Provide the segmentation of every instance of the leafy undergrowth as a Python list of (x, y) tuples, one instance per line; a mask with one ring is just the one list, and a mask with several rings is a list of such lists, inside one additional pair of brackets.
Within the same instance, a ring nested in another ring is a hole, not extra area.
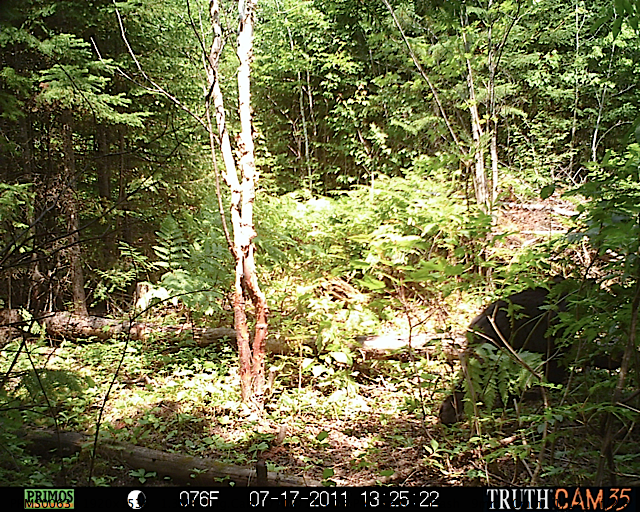
[[(27, 452), (22, 433), (36, 429), (55, 429), (95, 434), (98, 424), (100, 437), (169, 452), (204, 457), (249, 468), (259, 458), (284, 475), (332, 485), (530, 485), (534, 480), (539, 485), (592, 485), (601, 456), (603, 414), (611, 409), (616, 418), (613, 461), (619, 484), (640, 484), (640, 439), (634, 429), (638, 405), (632, 401), (621, 406), (609, 406), (617, 377), (616, 371), (578, 369), (566, 387), (549, 391), (549, 407), (538, 399), (504, 410), (485, 411), (476, 425), (468, 420), (449, 427), (437, 423), (438, 409), (445, 395), (458, 381), (459, 365), (437, 347), (427, 355), (405, 353), (386, 360), (367, 360), (349, 344), (358, 334), (408, 332), (406, 317), (412, 319), (413, 332), (431, 333), (435, 339), (462, 332), (482, 305), (494, 299), (496, 291), (481, 284), (475, 288), (447, 272), (452, 266), (419, 267), (422, 276), (403, 299), (389, 283), (402, 283), (401, 276), (372, 250), (357, 262), (373, 262), (371, 278), (358, 281), (331, 277), (349, 274), (322, 272), (322, 234), (313, 233), (313, 243), (301, 239), (295, 245), (310, 253), (304, 265), (287, 258), (289, 273), (277, 265), (262, 277), (271, 306), (270, 335), (286, 339), (293, 348), (291, 356), (268, 356), (277, 376), (261, 418), (246, 410), (240, 402), (237, 356), (230, 344), (222, 342), (200, 349), (191, 339), (109, 340), (52, 340), (41, 334), (3, 344), (0, 355), (0, 485), (33, 486), (87, 485), (91, 476), (91, 485), (172, 485), (171, 481), (149, 468), (130, 468), (112, 460), (96, 459), (90, 476), (89, 451), (64, 460), (37, 457)], [(537, 238), (544, 229), (558, 230), (540, 213), (533, 215), (509, 209), (493, 250), (510, 254), (531, 242), (519, 238), (518, 231)], [(494, 281), (507, 286), (532, 286), (531, 271), (541, 261), (533, 250), (520, 258), (527, 271), (519, 273), (515, 256), (506, 274), (494, 273)], [(597, 311), (590, 302), (588, 323), (578, 335), (595, 339), (611, 323), (614, 341), (620, 328), (608, 318), (613, 308), (605, 300)], [(151, 311), (149, 322), (181, 323), (174, 317), (185, 312), (166, 308)], [(345, 244), (359, 240), (357, 229), (352, 237), (341, 236)], [(378, 225), (364, 218), (360, 226)], [(266, 252), (276, 258), (278, 246)], [(625, 390), (624, 396), (633, 396), (633, 390)]]
[[(44, 466), (21, 449), (20, 439), (10, 434), (19, 427), (23, 429), (46, 428), (93, 433), (102, 408), (101, 435), (158, 450), (201, 456), (239, 465), (248, 465), (260, 455), (272, 463), (270, 468), (320, 481), (324, 470), (333, 469), (336, 482), (358, 484), (358, 478), (374, 479), (405, 468), (403, 461), (410, 453), (411, 467), (420, 459), (422, 428), (409, 379), (403, 382), (399, 375), (415, 372), (405, 363), (385, 363), (387, 376), (369, 377), (362, 383), (345, 367), (329, 378), (314, 377), (314, 368), (303, 369), (296, 358), (281, 357), (273, 362), (281, 368), (262, 419), (246, 413), (239, 400), (239, 384), (235, 351), (225, 346), (200, 348), (184, 343), (180, 346), (169, 346), (161, 340), (147, 342), (113, 341), (86, 343), (63, 343), (53, 348), (44, 342), (28, 342), (29, 357), (20, 358), (4, 395), (2, 433), (12, 453), (3, 453), (2, 480), (4, 484), (54, 484), (59, 464), (53, 462)], [(123, 483), (121, 475), (111, 482), (112, 471), (98, 465), (94, 471), (95, 483)], [(72, 484), (84, 485), (82, 471), (73, 467), (86, 461), (66, 461)], [(3, 348), (3, 373), (20, 342), (14, 341)], [(288, 433), (280, 446), (269, 447), (283, 427)], [(123, 364), (117, 378), (112, 379), (124, 350)], [(437, 367), (436, 363), (421, 361), (415, 367)], [(111, 385), (109, 398), (103, 406), (104, 398)], [(39, 369), (36, 376), (29, 362)], [(393, 371), (398, 373), (393, 380), (388, 377)]]
[[(95, 434), (97, 424), (101, 437), (164, 451), (203, 457), (247, 467), (263, 458), (271, 470), (329, 485), (530, 485), (535, 481), (539, 485), (593, 485), (603, 444), (601, 435), (604, 413), (610, 410), (615, 414), (617, 435), (610, 467), (616, 468), (618, 484), (640, 484), (640, 439), (634, 429), (638, 405), (632, 402), (617, 407), (609, 406), (617, 378), (616, 371), (578, 369), (566, 387), (550, 391), (547, 410), (540, 399), (522, 403), (516, 409), (484, 411), (476, 426), (468, 420), (449, 427), (437, 423), (438, 409), (445, 395), (457, 382), (459, 367), (438, 347), (428, 355), (402, 354), (391, 360), (367, 360), (349, 344), (357, 334), (408, 332), (406, 317), (412, 318), (414, 332), (431, 333), (434, 339), (463, 331), (480, 307), (495, 298), (495, 289), (467, 286), (445, 267), (421, 268), (423, 280), (415, 282), (409, 298), (379, 286), (384, 278), (402, 282), (383, 258), (359, 258), (375, 263), (375, 278), (346, 281), (322, 271), (320, 234), (295, 244), (310, 253), (304, 265), (288, 259), (288, 273), (277, 265), (262, 277), (272, 306), (269, 335), (286, 339), (293, 348), (291, 356), (268, 356), (277, 376), (261, 417), (251, 414), (240, 402), (237, 356), (230, 344), (222, 342), (202, 349), (189, 339), (178, 341), (159, 338), (142, 341), (121, 339), (61, 341), (31, 335), (23, 346), (20, 338), (2, 345), (0, 356), (0, 485), (33, 486), (88, 485), (154, 485), (171, 485), (172, 481), (148, 468), (128, 468), (115, 461), (97, 458), (90, 473), (89, 451), (67, 459), (39, 458), (29, 453), (21, 433), (36, 429), (55, 429)], [(511, 255), (532, 240), (519, 239), (518, 231), (537, 238), (544, 229), (559, 229), (537, 210), (535, 215), (511, 209), (497, 231), (494, 251)], [(541, 260), (530, 251), (520, 258), (528, 272), (518, 274), (516, 258), (512, 256), (509, 273), (494, 281), (510, 286), (531, 286), (531, 268)], [(605, 300), (596, 316), (592, 302), (583, 335), (598, 335), (611, 323), (614, 340), (618, 327), (607, 318), (612, 309)], [(181, 323), (175, 316), (185, 311), (153, 310), (149, 322)], [(359, 239), (341, 235), (344, 243)], [(266, 252), (276, 258), (278, 246)], [(432, 282), (436, 272), (441, 272), (440, 281)], [(361, 226), (378, 225), (365, 219)]]
[[(260, 457), (267, 461), (269, 469), (331, 485), (527, 485), (537, 467), (544, 415), (540, 401), (522, 405), (518, 412), (497, 413), (481, 421), (482, 435), (472, 435), (468, 421), (449, 428), (437, 423), (437, 412), (445, 391), (456, 377), (450, 366), (437, 359), (422, 357), (411, 360), (362, 361), (357, 358), (349, 365), (335, 362), (328, 373), (326, 361), (305, 365), (300, 357), (274, 356), (270, 362), (278, 368), (278, 376), (261, 419), (245, 410), (239, 400), (239, 383), (235, 352), (226, 344), (200, 348), (185, 340), (176, 346), (160, 339), (145, 342), (120, 340), (49, 344), (46, 339), (23, 346), (29, 357), (19, 358), (2, 397), (0, 484), (5, 485), (87, 485), (89, 474), (88, 452), (63, 460), (41, 460), (27, 453), (17, 431), (46, 428), (94, 433), (102, 409), (100, 436), (159, 450), (204, 457), (248, 467)], [(601, 447), (597, 423), (601, 410), (585, 408), (577, 398), (563, 397), (562, 390), (552, 393), (554, 407), (546, 417), (555, 427), (548, 439), (540, 479), (541, 484), (585, 484), (592, 480)], [(110, 460), (97, 460), (93, 469), (93, 485), (171, 485), (171, 481), (145, 468), (128, 468)], [(616, 464), (622, 476), (638, 474), (637, 435), (632, 432), (623, 443), (617, 443)], [(5, 374), (20, 343), (14, 341), (3, 347), (2, 370)], [(595, 390), (603, 375), (581, 375), (582, 386)], [(282, 429), (287, 429), (282, 443), (275, 442)], [(121, 358), (123, 366), (113, 379)]]

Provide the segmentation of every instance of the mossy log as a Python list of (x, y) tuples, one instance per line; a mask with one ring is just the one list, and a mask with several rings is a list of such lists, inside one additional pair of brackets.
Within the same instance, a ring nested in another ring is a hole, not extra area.
[[(316, 486), (320, 483), (301, 478), (285, 476), (275, 472), (264, 470), (264, 462), (260, 462), (253, 468), (241, 467), (220, 462), (212, 459), (159, 451), (109, 439), (100, 439), (97, 446), (97, 455), (112, 460), (116, 460), (132, 469), (144, 468), (148, 472), (156, 472), (159, 478), (170, 477), (172, 484), (178, 485), (211, 486), (296, 486)], [(34, 454), (44, 457), (67, 457), (80, 452), (91, 452), (93, 445), (93, 437), (81, 433), (73, 432), (36, 431), (27, 434), (27, 449)]]

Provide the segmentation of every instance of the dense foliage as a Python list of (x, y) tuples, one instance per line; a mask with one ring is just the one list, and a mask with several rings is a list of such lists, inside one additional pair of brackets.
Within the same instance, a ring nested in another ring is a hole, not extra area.
[[(434, 333), (461, 331), (481, 303), (562, 274), (578, 282), (591, 277), (597, 285), (570, 292), (556, 332), (570, 345), (581, 397), (519, 417), (519, 425), (504, 423), (486, 410), (481, 432), (517, 432), (524, 444), (491, 452), (487, 461), (509, 458), (517, 463), (557, 442), (576, 454), (559, 426), (564, 421), (587, 424), (637, 421), (637, 410), (623, 399), (640, 380), (636, 329), (640, 287), (640, 147), (638, 143), (640, 45), (637, 1), (523, 0), (433, 1), (263, 0), (258, 3), (252, 76), (254, 135), (260, 179), (256, 202), (257, 260), (271, 310), (270, 335), (288, 341), (296, 355), (273, 357), (281, 376), (270, 415), (282, 419), (317, 405), (313, 414), (360, 415), (379, 406), (377, 396), (367, 405), (359, 393), (371, 382), (391, 382), (409, 393), (384, 411), (386, 420), (401, 412), (426, 421), (437, 414), (436, 403), (455, 376), (431, 362), (364, 361), (350, 340), (397, 327)], [(83, 413), (93, 402), (109, 409), (104, 420), (115, 437), (142, 442), (162, 420), (163, 400), (188, 401), (196, 408), (219, 407), (228, 424), (236, 421), (227, 403), (237, 399), (228, 348), (216, 347), (215, 356), (181, 339), (182, 354), (169, 356), (153, 344), (78, 345), (77, 353), (60, 343), (61, 356), (48, 360), (48, 337), (37, 321), (45, 314), (64, 310), (108, 316), (143, 315), (147, 321), (231, 326), (230, 292), (234, 277), (216, 193), (217, 178), (202, 120), (207, 91), (200, 51), (214, 39), (207, 23), (208, 1), (8, 0), (0, 5), (0, 309), (17, 311), (29, 325), (17, 339), (0, 332), (3, 362), (0, 395), (0, 440), (21, 469), (0, 470), (0, 483), (55, 485), (50, 476), (39, 473), (16, 432), (27, 424), (91, 430), (97, 418)], [(561, 193), (578, 208), (565, 230), (537, 244), (510, 244), (510, 229), (495, 221), (503, 205), (557, 200)], [(129, 359), (128, 376), (157, 375), (166, 380), (141, 394), (155, 405), (136, 419), (133, 440), (125, 437), (120, 422), (139, 397), (113, 392), (118, 405), (106, 406), (111, 373), (120, 357)], [(496, 376), (470, 365), (478, 386), (489, 387), (488, 408), (527, 388), (524, 368), (493, 352), (484, 355), (501, 369)], [(222, 89), (235, 92), (237, 5), (222, 1), (226, 40), (221, 62)], [(221, 438), (187, 430), (180, 415), (162, 424), (173, 450), (193, 449), (192, 436), (205, 437), (208, 448), (230, 451)], [(447, 436), (424, 444), (425, 465), (452, 482), (441, 457), (454, 458), (482, 438), (457, 447)], [(541, 456), (535, 478), (554, 484), (595, 482), (596, 470), (582, 470), (575, 481)], [(589, 371), (585, 351), (625, 354), (622, 372)], [(133, 293), (140, 282), (149, 283), (145, 312), (134, 312)], [(638, 481), (638, 452), (615, 460)], [(246, 434), (235, 446), (255, 456), (261, 441)], [(488, 482), (483, 472), (469, 469), (466, 480)], [(353, 465), (358, 469), (372, 464), (373, 450)], [(241, 129), (230, 116), (228, 127), (233, 140)], [(217, 421), (211, 410), (193, 421)], [(584, 456), (597, 459), (600, 444)], [(225, 212), (231, 199), (223, 195), (220, 201)]]

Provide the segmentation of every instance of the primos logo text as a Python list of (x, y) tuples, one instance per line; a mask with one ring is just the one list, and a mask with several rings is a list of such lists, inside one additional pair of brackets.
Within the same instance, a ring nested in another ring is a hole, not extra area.
[(24, 494), (24, 509), (74, 509), (74, 489), (25, 489)]

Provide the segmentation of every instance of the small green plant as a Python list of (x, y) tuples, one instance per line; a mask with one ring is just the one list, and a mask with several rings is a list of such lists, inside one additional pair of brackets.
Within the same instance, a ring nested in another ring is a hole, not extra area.
[(151, 295), (156, 298), (176, 297), (174, 302), (180, 301), (196, 313), (210, 316), (221, 312), (219, 301), (223, 298), (218, 289), (229, 283), (230, 270), (227, 266), (229, 258), (218, 222), (218, 214), (204, 208), (195, 217), (185, 211), (180, 222), (171, 216), (166, 217), (157, 233), (159, 243), (153, 247), (157, 257), (156, 266), (165, 270), (158, 285), (152, 287)]
[(431, 439), (429, 446), (425, 445), (424, 448), (425, 450), (430, 457), (435, 457), (439, 456), (440, 449), (438, 441), (435, 439)]
[(373, 465), (368, 459), (366, 454), (362, 453), (364, 454), (360, 454), (357, 458), (352, 460), (351, 463), (352, 467), (357, 471), (369, 468)]
[(206, 473), (207, 471), (208, 470), (204, 469), (193, 468), (191, 473), (190, 474), (190, 478), (194, 479), (199, 475)]
[(322, 485), (326, 487), (332, 487), (337, 485), (337, 483), (329, 479), (334, 476), (335, 472), (332, 468), (326, 468), (323, 470), (322, 477)]
[(157, 476), (157, 472), (148, 472), (143, 468), (135, 470), (131, 470), (129, 473), (130, 476), (138, 479), (142, 485), (149, 479)]
[(248, 450), (250, 454), (256, 455), (257, 453), (261, 453), (268, 449), (269, 448), (269, 444), (267, 442), (263, 441), (261, 442), (252, 444), (249, 448)]
[(106, 476), (92, 476), (91, 479), (93, 483), (96, 487), (108, 487), (114, 481), (116, 477), (114, 476), (108, 475), (104, 475)]
[(327, 440), (329, 435), (328, 432), (324, 431), (322, 431), (316, 436), (316, 440), (322, 445), (326, 445), (325, 441)]

